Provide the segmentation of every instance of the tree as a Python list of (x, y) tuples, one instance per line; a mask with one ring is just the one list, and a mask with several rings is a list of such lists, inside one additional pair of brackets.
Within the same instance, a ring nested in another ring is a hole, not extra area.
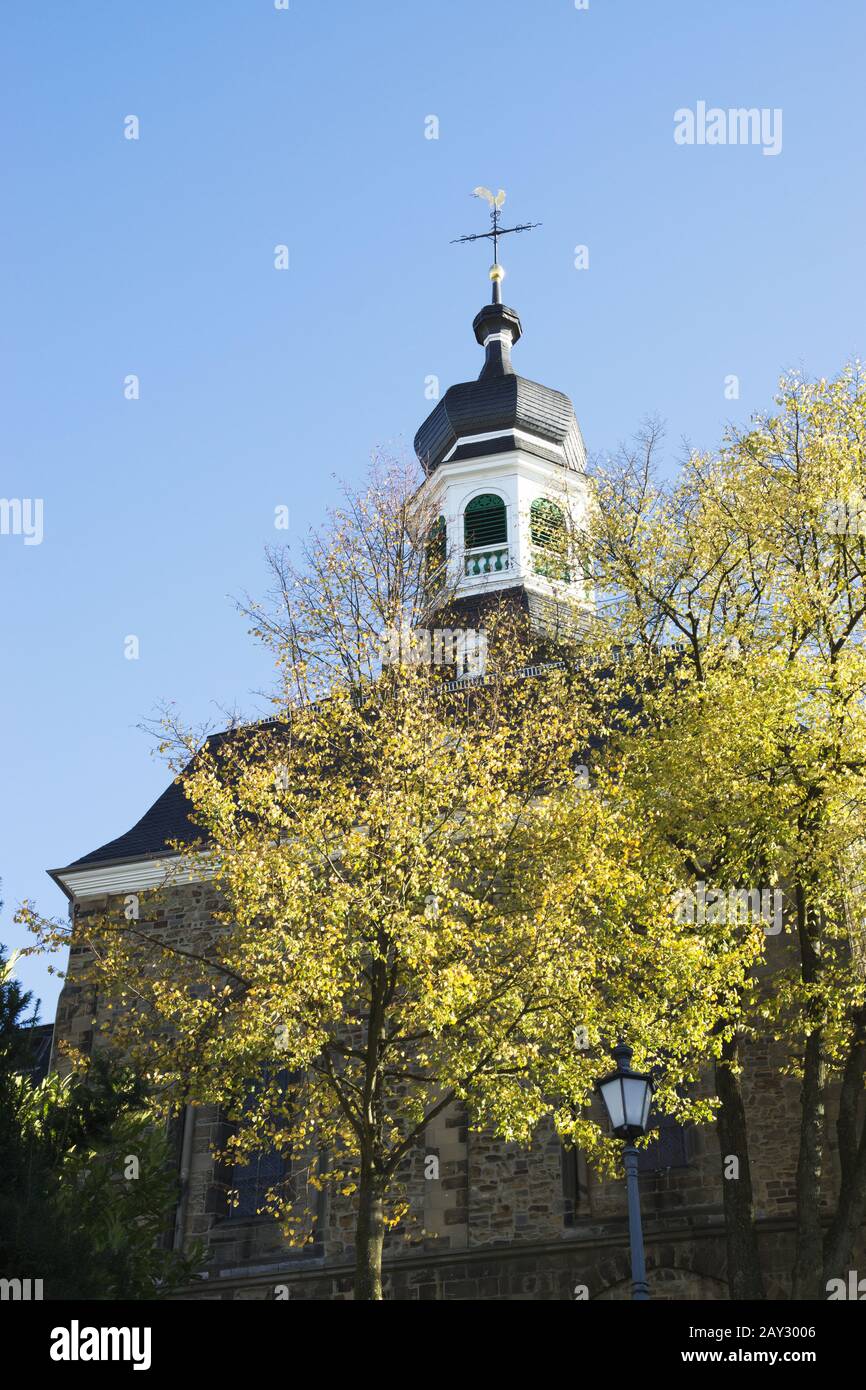
[(145, 1299), (165, 1296), (189, 1282), (198, 1266), (198, 1255), (184, 1259), (159, 1244), (178, 1194), (165, 1135), (143, 1097), (141, 1083), (103, 1054), (83, 1073), (53, 1074), (35, 1084), (25, 1070), (30, 1059), (27, 1031), (21, 1020), (31, 1001), (11, 975), (15, 959), (5, 962), (0, 951), (0, 1169), (4, 1178), (0, 1199), (0, 1265), (5, 1277), (42, 1280), (46, 1298)]
[[(740, 1156), (740, 1181), (724, 1183), (733, 1295), (761, 1297), (762, 1286), (752, 1208), (746, 1115), (738, 1080), (743, 1043), (768, 1034), (785, 1045), (788, 1070), (800, 1079), (801, 1115), (797, 1170), (797, 1222), (792, 1297), (817, 1299), (847, 1265), (866, 1211), (866, 1134), (857, 1118), (866, 1072), (866, 983), (859, 885), (863, 883), (866, 655), (864, 648), (866, 550), (861, 499), (866, 495), (866, 388), (856, 363), (831, 382), (783, 378), (774, 412), (729, 435), (717, 455), (689, 457), (673, 487), (660, 485), (653, 474), (659, 433), (651, 426), (634, 449), (598, 472), (599, 503), (588, 540), (604, 610), (619, 642), (635, 644), (659, 678), (644, 685), (640, 720), (618, 745), (630, 797), (654, 815), (694, 879), (784, 891), (784, 951), (761, 954), (771, 973), (756, 971), (730, 1009), (733, 1031), (716, 1066), (721, 1152)], [(829, 1229), (824, 1232), (820, 1204), (829, 1197), (824, 1148), (824, 1105), (831, 1080), (842, 1082), (837, 1122), (842, 1185)]]
[[(230, 1147), (236, 1158), (272, 1145), (306, 1167), (309, 1185), (327, 1183), (356, 1202), (356, 1299), (380, 1299), (384, 1231), (403, 1216), (400, 1179), (431, 1120), (456, 1100), (468, 1106), (472, 1123), (528, 1145), (542, 1115), (609, 1168), (617, 1155), (590, 1108), (601, 1055), (624, 1033), (642, 1063), (660, 1071), (660, 1100), (672, 1114), (706, 1118), (707, 1104), (684, 1089), (696, 1080), (699, 1056), (728, 1037), (718, 1011), (744, 981), (743, 946), (679, 923), (670, 909), (677, 861), (663, 839), (625, 813), (601, 758), (587, 787), (586, 750), (599, 747), (612, 716), (597, 669), (573, 652), (529, 675), (532, 637), (506, 603), (487, 614), (488, 660), (484, 678), (454, 687), (453, 653), (437, 665), (449, 603), (439, 587), (431, 612), (424, 551), (431, 521), (413, 507), (414, 479), (381, 471), (309, 542), (299, 570), (286, 556), (274, 557), (278, 607), (247, 606), (259, 635), (272, 644), (280, 679), (273, 720), (238, 726), (204, 744), (180, 731), (188, 764), (181, 778), (203, 833), (198, 847), (176, 846), (186, 866), (210, 877), (221, 902), (209, 940), (190, 940), (161, 924), (143, 899), (139, 921), (117, 912), (79, 922), (72, 940), (90, 948), (102, 995), (112, 1000), (111, 1038), (151, 1079), (176, 1096), (219, 1105), (238, 1125)], [(265, 1202), (297, 1241), (309, 1238), (308, 1216), (277, 1183)], [(398, 662), (381, 661), (394, 629), (409, 635)]]

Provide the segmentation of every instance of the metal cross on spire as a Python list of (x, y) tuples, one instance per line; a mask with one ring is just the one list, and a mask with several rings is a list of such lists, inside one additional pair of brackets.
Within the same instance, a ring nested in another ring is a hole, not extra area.
[(451, 244), (458, 244), (485, 239), (493, 240), (494, 262), (489, 274), (493, 283), (493, 303), (501, 303), (501, 282), (505, 273), (498, 259), (498, 242), (500, 237), (508, 234), (530, 230), (542, 224), (538, 223), (522, 223), (509, 228), (503, 228), (500, 224), (501, 210), (506, 198), (505, 190), (500, 189), (496, 195), (481, 185), (473, 191), (472, 196), (484, 199), (490, 204), (491, 231), (463, 236), (453, 240)]

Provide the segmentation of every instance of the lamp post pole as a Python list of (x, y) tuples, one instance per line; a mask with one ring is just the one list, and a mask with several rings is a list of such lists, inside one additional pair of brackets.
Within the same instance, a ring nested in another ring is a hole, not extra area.
[(614, 1135), (624, 1141), (624, 1163), (626, 1180), (633, 1300), (648, 1300), (650, 1296), (647, 1282), (641, 1218), (638, 1176), (638, 1153), (633, 1140), (647, 1132), (653, 1089), (652, 1077), (631, 1070), (632, 1050), (621, 1041), (613, 1051), (617, 1069), (596, 1084), (605, 1106)]
[(638, 1179), (638, 1151), (630, 1141), (624, 1147), (624, 1160), (626, 1179), (632, 1279), (632, 1300), (649, 1300), (649, 1292), (646, 1275)]

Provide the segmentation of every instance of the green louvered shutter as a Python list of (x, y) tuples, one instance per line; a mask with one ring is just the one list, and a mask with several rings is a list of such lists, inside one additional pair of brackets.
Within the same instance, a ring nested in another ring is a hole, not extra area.
[(532, 544), (535, 549), (535, 571), (548, 578), (569, 581), (570, 577), (567, 562), (567, 534), (564, 514), (557, 504), (545, 498), (539, 498), (533, 501), (530, 510), (530, 535)]
[(484, 494), (471, 500), (464, 511), (464, 529), (465, 545), (467, 549), (472, 549), (502, 545), (507, 542), (507, 517), (505, 504), (501, 498), (492, 494)]

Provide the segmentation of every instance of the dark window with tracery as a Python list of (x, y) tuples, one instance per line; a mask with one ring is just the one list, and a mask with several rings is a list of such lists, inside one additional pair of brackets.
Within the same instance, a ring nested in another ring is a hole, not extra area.
[(232, 1166), (230, 1185), (237, 1194), (237, 1204), (229, 1206), (228, 1219), (251, 1219), (260, 1215), (269, 1192), (277, 1188), (284, 1189), (291, 1184), (290, 1163), (282, 1152), (273, 1149), (253, 1156), (244, 1164)]
[[(229, 1172), (227, 1185), (232, 1194), (226, 1215), (230, 1219), (251, 1219), (263, 1214), (262, 1210), (270, 1192), (276, 1189), (288, 1200), (294, 1199), (291, 1158), (285, 1151), (270, 1145), (232, 1165)], [(295, 1078), (288, 1071), (280, 1071), (274, 1079), (286, 1104), (290, 1103), (290, 1086)], [(268, 1083), (267, 1074), (262, 1082), (251, 1089), (244, 1110), (253, 1110), (262, 1087)]]
[(655, 1128), (650, 1142), (646, 1148), (638, 1149), (638, 1171), (644, 1173), (658, 1172), (670, 1169), (688, 1167), (691, 1158), (688, 1131), (676, 1120), (668, 1116), (657, 1116)]

